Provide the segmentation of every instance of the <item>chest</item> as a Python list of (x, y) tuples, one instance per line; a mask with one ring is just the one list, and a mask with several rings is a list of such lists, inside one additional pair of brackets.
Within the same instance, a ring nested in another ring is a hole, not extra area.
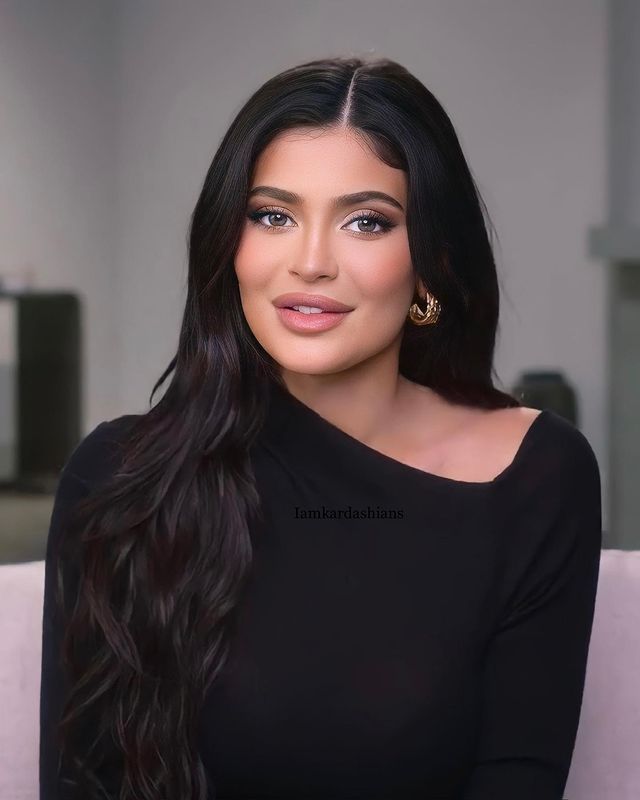
[(389, 792), (436, 791), (451, 798), (470, 763), (478, 719), (482, 653), (495, 611), (495, 586), (498, 563), (494, 530), (483, 503), (461, 508), (435, 504), (426, 514), (423, 498), (382, 491), (371, 497), (366, 487), (346, 490), (340, 481), (320, 489), (311, 476), (279, 476), (272, 469), (265, 495), (263, 522), (251, 533), (255, 544), (253, 570), (239, 609), (227, 663), (202, 712), (201, 730), (204, 757), (222, 789), (241, 786), (259, 798), (266, 787), (284, 797), (301, 797), (312, 786), (324, 797), (359, 796), (334, 794), (338, 787), (372, 798), (385, 786)]

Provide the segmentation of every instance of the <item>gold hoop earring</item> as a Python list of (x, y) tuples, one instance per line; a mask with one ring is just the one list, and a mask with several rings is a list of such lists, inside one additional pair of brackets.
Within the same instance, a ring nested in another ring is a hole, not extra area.
[(413, 303), (410, 308), (408, 314), (409, 318), (414, 324), (419, 325), (435, 324), (439, 317), (441, 311), (441, 307), (439, 302), (431, 293), (427, 292), (427, 308), (423, 311), (417, 303)]

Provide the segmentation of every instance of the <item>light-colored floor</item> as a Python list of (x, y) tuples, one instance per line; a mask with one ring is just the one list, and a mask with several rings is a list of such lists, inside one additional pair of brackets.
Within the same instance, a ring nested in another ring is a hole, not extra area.
[(32, 494), (1, 492), (0, 497), (0, 563), (13, 563), (45, 559), (46, 542), (55, 495), (43, 494)]

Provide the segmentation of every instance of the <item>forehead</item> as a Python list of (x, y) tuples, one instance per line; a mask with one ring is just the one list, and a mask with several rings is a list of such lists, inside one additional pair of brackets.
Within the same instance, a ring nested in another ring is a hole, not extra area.
[(391, 167), (380, 160), (361, 138), (350, 129), (323, 130), (294, 129), (281, 133), (270, 142), (257, 158), (253, 173), (252, 186), (258, 184), (268, 184), (296, 191), (304, 196), (313, 191), (330, 197), (343, 192), (371, 189), (381, 189), (401, 199), (406, 197), (406, 177), (404, 171)]

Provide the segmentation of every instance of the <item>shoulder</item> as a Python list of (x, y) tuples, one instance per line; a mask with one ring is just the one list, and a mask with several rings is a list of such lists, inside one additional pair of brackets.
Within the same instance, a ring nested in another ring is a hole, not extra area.
[(455, 441), (460, 460), (476, 463), (487, 479), (528, 475), (526, 483), (531, 489), (538, 484), (546, 491), (566, 489), (569, 484), (599, 486), (599, 467), (594, 451), (586, 435), (574, 424), (553, 410), (522, 406), (495, 410), (473, 409), (460, 429)]
[(533, 429), (542, 423), (538, 420), (543, 413), (540, 409), (523, 406), (491, 410), (478, 410), (473, 416), (474, 423), (471, 427), (472, 434), (476, 435), (480, 446), (489, 447), (495, 446), (503, 448), (506, 454), (515, 455), (521, 444)]
[(575, 424), (558, 413), (550, 409), (546, 409), (541, 412), (538, 434), (540, 451), (538, 457), (546, 466), (546, 471), (552, 476), (557, 478), (562, 476), (571, 477), (577, 483), (599, 477), (599, 466), (595, 452), (586, 434)]
[(603, 538), (601, 485), (600, 472), (596, 455), (585, 433), (557, 412), (546, 408), (541, 414), (537, 438), (518, 477), (502, 495), (504, 506), (509, 512), (506, 540), (509, 544), (510, 569), (514, 569), (524, 587), (530, 587), (529, 597), (536, 597), (540, 591), (551, 591), (572, 578), (588, 582), (590, 597), (595, 590)]
[(516, 439), (523, 430), (525, 436), (530, 436), (529, 458), (549, 480), (571, 480), (578, 483), (585, 480), (593, 481), (594, 477), (599, 476), (599, 467), (595, 452), (586, 434), (575, 424), (554, 410), (546, 408), (541, 410), (523, 407), (506, 410), (514, 412), (513, 434)]
[(524, 407), (489, 409), (461, 405), (445, 404), (442, 419), (442, 427), (447, 433), (442, 440), (443, 454), (442, 459), (448, 463), (450, 472), (465, 480), (491, 482), (513, 471), (516, 465), (521, 463), (544, 423), (539, 409)]
[[(572, 486), (599, 490), (600, 477), (597, 459), (588, 438), (578, 427), (555, 411), (522, 406), (488, 409), (451, 402), (430, 388), (406, 381), (405, 386), (410, 399), (406, 407), (412, 412), (402, 415), (413, 432), (412, 441), (417, 441), (428, 469), (458, 480), (509, 485), (522, 484), (522, 492), (527, 496), (540, 490), (558, 494)], [(513, 501), (521, 492), (513, 491)]]
[(56, 489), (47, 537), (46, 554), (46, 562), (50, 563), (67, 523), (73, 515), (78, 505), (96, 486), (100, 484), (114, 472), (119, 462), (120, 447), (132, 422), (137, 419), (139, 415), (124, 415), (113, 419), (101, 422), (82, 438), (71, 453), (60, 473)]
[(73, 450), (63, 468), (60, 478), (60, 483), (68, 484), (72, 482), (76, 482), (88, 488), (109, 475), (116, 468), (121, 447), (132, 424), (138, 419), (140, 415), (128, 414), (109, 420), (104, 420), (83, 437)]
[(454, 438), (454, 450), (460, 463), (466, 463), (479, 480), (492, 481), (512, 471), (522, 460), (540, 424), (540, 410), (526, 407), (491, 409), (466, 408), (461, 411), (461, 423)]
[(544, 527), (543, 523), (572, 517), (590, 517), (595, 519), (601, 512), (601, 476), (597, 456), (587, 436), (577, 425), (551, 409), (544, 409), (537, 414), (525, 437), (525, 446), (521, 447), (511, 481), (505, 482), (509, 491), (502, 494), (509, 508), (523, 513), (527, 520), (526, 524)]

